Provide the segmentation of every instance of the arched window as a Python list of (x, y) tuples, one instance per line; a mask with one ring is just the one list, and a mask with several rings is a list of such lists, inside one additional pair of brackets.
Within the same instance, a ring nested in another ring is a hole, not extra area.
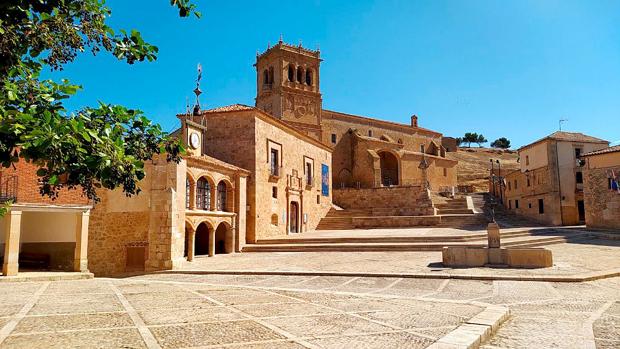
[(311, 69), (307, 69), (306, 72), (305, 80), (307, 85), (310, 86), (312, 86), (313, 82), (312, 70)]
[(297, 70), (297, 82), (299, 83), (303, 83), (304, 75), (303, 69), (302, 67), (298, 67)]
[(186, 209), (189, 209), (190, 207), (190, 202), (191, 188), (191, 184), (189, 178), (186, 178), (186, 200), (185, 205), (186, 203)]
[(196, 209), (211, 210), (210, 204), (211, 198), (211, 190), (209, 182), (205, 178), (201, 178), (197, 181), (196, 196)]
[(270, 85), (274, 83), (274, 71), (273, 67), (271, 67), (269, 68), (268, 79), (269, 77), (268, 82)]
[(220, 181), (217, 187), (217, 210), (220, 211), (225, 211), (226, 209), (227, 192), (227, 188), (226, 184), (222, 181)]
[(288, 81), (289, 81), (293, 82), (295, 79), (295, 68), (293, 64), (289, 64), (288, 69)]
[(266, 68), (263, 73), (263, 84), (265, 85), (269, 84), (269, 72)]

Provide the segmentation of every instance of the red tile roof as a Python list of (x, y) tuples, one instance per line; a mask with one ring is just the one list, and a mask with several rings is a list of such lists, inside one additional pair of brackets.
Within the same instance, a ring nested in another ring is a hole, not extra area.
[(585, 157), (595, 155), (610, 153), (616, 152), (620, 152), (620, 145), (616, 145), (618, 146), (614, 146), (599, 150), (591, 152), (582, 155), (580, 156)]
[(547, 140), (552, 140), (572, 142), (587, 143), (609, 143), (608, 141), (598, 138), (586, 135), (582, 133), (573, 132), (557, 131), (547, 136), (529, 144), (524, 146), (519, 149), (520, 150), (527, 148), (531, 146)]
[(233, 105), (229, 105), (201, 111), (201, 114), (210, 113), (225, 112), (251, 110), (256, 108), (254, 107), (253, 107), (241, 104), (231, 104)]

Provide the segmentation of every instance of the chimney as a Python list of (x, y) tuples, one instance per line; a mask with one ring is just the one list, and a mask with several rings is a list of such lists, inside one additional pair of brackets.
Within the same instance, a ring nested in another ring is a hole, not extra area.
[(418, 116), (414, 114), (414, 115), (411, 116), (411, 126), (414, 127), (418, 127)]

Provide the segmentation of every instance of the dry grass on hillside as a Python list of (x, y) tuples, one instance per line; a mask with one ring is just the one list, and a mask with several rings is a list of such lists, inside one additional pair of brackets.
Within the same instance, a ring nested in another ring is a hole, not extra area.
[(487, 148), (461, 148), (456, 152), (447, 153), (447, 157), (454, 160), (458, 160), (457, 172), (459, 185), (473, 185), (477, 192), (483, 192), (488, 191), (488, 181), (490, 166), (490, 159), (496, 160), (499, 159), (501, 164), (502, 172), (515, 170), (519, 168), (517, 161), (518, 156), (516, 152), (508, 150), (502, 150)]

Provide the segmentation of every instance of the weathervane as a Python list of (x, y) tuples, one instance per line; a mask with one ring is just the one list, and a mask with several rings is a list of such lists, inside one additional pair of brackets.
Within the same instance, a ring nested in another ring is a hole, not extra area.
[(196, 104), (199, 105), (199, 97), (202, 92), (200, 89), (200, 84), (202, 77), (202, 67), (200, 63), (198, 63), (197, 67), (198, 75), (196, 81), (196, 87), (193, 92), (195, 93), (196, 97)]
[(559, 131), (562, 131), (562, 124), (563, 122), (567, 122), (569, 120), (567, 119), (560, 119), (559, 122)]

